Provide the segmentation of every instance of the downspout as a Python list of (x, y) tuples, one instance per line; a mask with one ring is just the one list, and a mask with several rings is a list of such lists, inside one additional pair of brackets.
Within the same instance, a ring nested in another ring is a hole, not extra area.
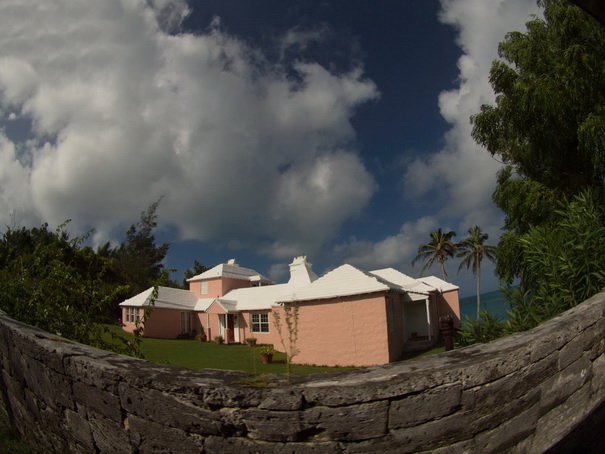
[(429, 332), (429, 340), (432, 341), (433, 339), (432, 323), (431, 319), (430, 310), (430, 303), (432, 295), (430, 293), (426, 301), (426, 307), (427, 321)]
[(207, 312), (206, 311), (207, 319), (207, 340), (210, 340), (211, 338), (210, 322), (209, 317), (210, 314)]

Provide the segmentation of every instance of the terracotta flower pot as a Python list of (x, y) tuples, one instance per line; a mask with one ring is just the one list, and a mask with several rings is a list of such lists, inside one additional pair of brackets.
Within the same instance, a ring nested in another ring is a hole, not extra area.
[(272, 363), (273, 354), (271, 354), (261, 353), (261, 359), (262, 363), (267, 364)]

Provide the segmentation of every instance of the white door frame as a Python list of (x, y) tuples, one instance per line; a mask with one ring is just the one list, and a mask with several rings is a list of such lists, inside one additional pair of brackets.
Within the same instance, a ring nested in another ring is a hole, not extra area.
[(233, 322), (234, 338), (234, 342), (239, 343), (240, 341), (239, 322), (239, 313), (235, 313), (234, 315), (233, 313)]

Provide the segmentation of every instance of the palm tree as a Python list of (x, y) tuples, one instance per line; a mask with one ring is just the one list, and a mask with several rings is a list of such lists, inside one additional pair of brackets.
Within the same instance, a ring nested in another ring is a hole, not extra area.
[(454, 257), (456, 250), (456, 244), (452, 242), (452, 238), (457, 234), (452, 231), (445, 233), (443, 233), (441, 229), (430, 233), (431, 241), (418, 247), (418, 253), (412, 262), (413, 266), (418, 260), (423, 260), (424, 264), (420, 273), (421, 274), (435, 262), (435, 261), (441, 264), (442, 272), (444, 281), (447, 277), (444, 262), (449, 258)]
[(477, 294), (477, 320), (480, 320), (480, 308), (481, 310), (480, 295), (481, 262), (485, 257), (493, 262), (495, 259), (496, 247), (494, 246), (485, 244), (485, 242), (490, 236), (482, 231), (480, 227), (476, 226), (468, 230), (469, 236), (463, 240), (457, 245), (458, 251), (457, 256), (462, 258), (459, 270), (465, 265), (467, 269), (472, 266), (473, 275), (475, 276), (477, 284), (476, 290)]

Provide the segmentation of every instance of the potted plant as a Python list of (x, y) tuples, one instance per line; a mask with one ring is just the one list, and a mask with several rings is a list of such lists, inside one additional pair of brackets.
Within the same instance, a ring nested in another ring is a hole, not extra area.
[(204, 342), (206, 341), (206, 337), (205, 333), (201, 332), (195, 336), (195, 339), (200, 342)]
[(275, 352), (275, 348), (271, 345), (266, 345), (261, 347), (260, 351), (261, 359), (264, 364), (272, 363), (272, 359)]
[(219, 335), (215, 337), (215, 339), (216, 343), (221, 344), (225, 343), (224, 342), (224, 340), (223, 336)]
[(256, 345), (257, 339), (253, 337), (248, 337), (250, 338), (246, 338), (245, 341), (249, 346), (254, 347)]

